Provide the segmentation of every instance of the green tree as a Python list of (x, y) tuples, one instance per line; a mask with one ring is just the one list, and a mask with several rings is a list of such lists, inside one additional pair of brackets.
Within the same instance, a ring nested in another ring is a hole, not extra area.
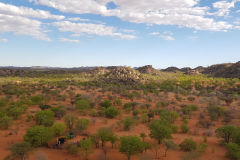
[(83, 133), (88, 127), (90, 123), (89, 119), (81, 118), (83, 119), (78, 119), (76, 122), (76, 130), (80, 132), (81, 133)]
[(119, 150), (120, 152), (125, 154), (127, 156), (128, 160), (130, 160), (132, 155), (134, 155), (140, 153), (144, 150), (144, 146), (143, 143), (139, 137), (135, 136), (124, 136), (120, 138), (120, 145)]
[(159, 141), (158, 142), (160, 145), (164, 139), (167, 139), (172, 138), (171, 133), (172, 135), (172, 131), (171, 124), (170, 126), (167, 122), (159, 120), (156, 120), (152, 122), (153, 123), (149, 125), (150, 133), (150, 137), (155, 139)]
[(43, 125), (47, 127), (49, 127), (53, 125), (54, 121), (54, 112), (53, 112), (50, 110), (45, 110), (37, 112), (35, 116), (36, 122), (38, 125)]
[(111, 128), (109, 128), (101, 127), (103, 128), (99, 128), (99, 131), (98, 129), (97, 134), (102, 143), (102, 147), (104, 147), (104, 144), (108, 141), (110, 141), (110, 139), (114, 134)]
[(190, 152), (196, 150), (197, 148), (197, 146), (196, 141), (195, 143), (192, 139), (186, 138), (180, 145), (179, 143), (179, 148), (180, 146), (181, 150)]
[(83, 151), (84, 149), (85, 155), (85, 159), (88, 160), (88, 155), (92, 148), (92, 142), (90, 138), (80, 141), (80, 147)]
[(163, 143), (164, 147), (165, 145), (165, 150), (164, 154), (165, 158), (167, 155), (167, 151), (170, 150), (176, 150), (178, 148), (176, 144), (175, 145), (174, 141), (170, 140), (164, 140)]
[(64, 119), (68, 130), (71, 132), (72, 131), (74, 126), (77, 119), (77, 117), (73, 114), (70, 114), (66, 115)]
[(57, 137), (62, 135), (66, 130), (66, 125), (63, 123), (54, 123), (52, 127), (52, 129), (55, 137), (56, 136)]
[(22, 142), (14, 144), (8, 149), (12, 152), (11, 153), (10, 157), (14, 159), (19, 159), (23, 160), (25, 159), (27, 154), (31, 149), (31, 144), (27, 142)]
[(222, 138), (224, 143), (228, 143), (232, 141), (233, 135), (234, 137), (235, 127), (233, 126), (226, 125), (228, 126), (223, 126), (219, 128), (218, 127), (215, 131), (217, 137)]
[(27, 130), (27, 132), (24, 136), (24, 141), (27, 142), (28, 142), (33, 145), (31, 146), (37, 147), (41, 146), (47, 143), (47, 142), (53, 138), (53, 131), (49, 128), (42, 126), (35, 126)]

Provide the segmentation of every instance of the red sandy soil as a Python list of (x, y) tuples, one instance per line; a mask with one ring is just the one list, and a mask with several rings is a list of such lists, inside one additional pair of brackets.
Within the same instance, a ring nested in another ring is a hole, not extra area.
[[(23, 137), (27, 129), (34, 125), (34, 121), (30, 122), (26, 122), (26, 113), (18, 120), (14, 121), (14, 125), (10, 129), (6, 130), (0, 130), (0, 160), (2, 160), (10, 153), (7, 149), (12, 144), (23, 141)], [(174, 97), (174, 94), (169, 94), (168, 99), (170, 101), (176, 101), (178, 104), (168, 106), (171, 107), (178, 106), (181, 104), (197, 104), (200, 108), (200, 110), (194, 113), (189, 121), (188, 125), (192, 133), (195, 129), (198, 134), (194, 135), (178, 133), (173, 135), (173, 139), (176, 144), (180, 144), (185, 138), (191, 138), (199, 144), (199, 143), (203, 142), (203, 138), (202, 133), (205, 129), (200, 128), (196, 126), (199, 117), (199, 113), (206, 107), (206, 103), (199, 103), (199, 99), (197, 96), (195, 102), (190, 102), (186, 100), (186, 96), (181, 102), (177, 102)], [(114, 132), (119, 136), (126, 135), (139, 135), (143, 132), (149, 135), (149, 130), (145, 124), (139, 124), (131, 129), (130, 131), (122, 131), (115, 127), (117, 122), (120, 120), (120, 117), (113, 119), (108, 119), (100, 117), (95, 117), (95, 123), (90, 125), (86, 132), (91, 134), (96, 132), (100, 127), (113, 127)], [(85, 158), (80, 155), (78, 156), (69, 154), (66, 150), (56, 149), (50, 149), (42, 147), (35, 149), (29, 153), (28, 160), (40, 160), (41, 155), (49, 160), (80, 160)], [(213, 136), (207, 138), (207, 144), (209, 145), (207, 151), (202, 155), (200, 159), (205, 160), (224, 160), (226, 159), (225, 155), (226, 151), (219, 143), (219, 139), (217, 139), (214, 134)], [(163, 157), (164, 152), (164, 148), (162, 145), (159, 152), (162, 160), (180, 160), (181, 155), (187, 154), (179, 150), (175, 151), (168, 151), (167, 157)], [(108, 147), (107, 160), (123, 160), (127, 159), (125, 155), (120, 153), (117, 149), (112, 149), (110, 144), (106, 147)], [(101, 148), (99, 149), (94, 149), (92, 153), (89, 154), (89, 160), (104, 160), (104, 155)], [(154, 151), (149, 150), (147, 153), (140, 154), (132, 157), (132, 160), (137, 160), (145, 155), (149, 155), (153, 157), (155, 155)], [(27, 112), (33, 114), (40, 109), (36, 106), (30, 106)], [(215, 126), (213, 127), (213, 131), (220, 126), (224, 124), (220, 120), (215, 122)], [(147, 103), (144, 99), (134, 99), (134, 101)], [(76, 136), (76, 138), (68, 142), (77, 141), (83, 137)], [(179, 127), (183, 121), (179, 118), (176, 123)], [(239, 125), (239, 120), (235, 120), (231, 123), (234, 125)], [(154, 143), (156, 141), (146, 137), (146, 141)], [(130, 101), (129, 99), (122, 98), (123, 104)], [(71, 102), (68, 98), (65, 103), (66, 107)], [(131, 116), (131, 114), (128, 115), (123, 112), (122, 117)], [(78, 90), (77, 93), (86, 93), (86, 91)], [(96, 93), (95, 97), (96, 97), (102, 94), (98, 92), (94, 92)], [(155, 106), (156, 102), (153, 98), (152, 106)], [(83, 117), (93, 119), (93, 117), (87, 116), (78, 116)], [(51, 101), (50, 104), (53, 104), (57, 102)], [(235, 107), (237, 106), (235, 103), (231, 106)], [(17, 130), (19, 131), (16, 134), (13, 132)], [(106, 92), (105, 95), (110, 94), (110, 92)], [(93, 92), (89, 92), (86, 94), (90, 94)], [(105, 99), (108, 96), (104, 96)], [(13, 135), (9, 135), (10, 132)]]

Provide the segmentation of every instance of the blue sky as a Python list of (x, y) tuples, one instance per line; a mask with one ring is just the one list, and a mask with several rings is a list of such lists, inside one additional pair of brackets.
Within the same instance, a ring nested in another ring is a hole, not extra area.
[(135, 67), (150, 64), (157, 68), (165, 68), (170, 66), (185, 67), (187, 66), (194, 67), (201, 65), (206, 66), (213, 64), (228, 62), (236, 62), (240, 60), (240, 0), (229, 0), (223, 1), (209, 0), (112, 0), (18, 0), (0, 0), (0, 66), (41, 66), (64, 67), (95, 66), (100, 66), (123, 65)]

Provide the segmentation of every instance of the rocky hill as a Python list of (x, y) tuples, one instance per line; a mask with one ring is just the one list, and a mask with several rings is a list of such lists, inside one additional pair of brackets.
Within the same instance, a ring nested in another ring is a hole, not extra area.
[(202, 74), (215, 77), (232, 78), (239, 78), (240, 80), (240, 61), (236, 63), (230, 63), (218, 64), (207, 67), (204, 67), (200, 66), (193, 69), (189, 68), (190, 67), (180, 68), (180, 69), (176, 67), (170, 67), (162, 70), (162, 71), (167, 72), (182, 72), (189, 75), (196, 74)]

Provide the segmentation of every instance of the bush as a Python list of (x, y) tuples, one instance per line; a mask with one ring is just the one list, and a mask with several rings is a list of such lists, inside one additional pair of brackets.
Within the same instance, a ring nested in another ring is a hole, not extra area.
[(50, 140), (53, 138), (53, 132), (50, 128), (42, 126), (35, 126), (27, 130), (27, 132), (24, 136), (24, 140), (25, 142), (29, 142), (32, 146), (37, 147), (41, 146), (45, 144)]
[(191, 115), (193, 111), (197, 111), (198, 110), (198, 106), (196, 105), (186, 105), (188, 106), (183, 106), (183, 108), (181, 110), (183, 114), (187, 115)]
[(65, 116), (64, 120), (69, 131), (71, 132), (72, 131), (74, 126), (77, 119), (77, 117), (73, 114), (69, 114)]
[(1, 118), (0, 116), (0, 129), (8, 129), (10, 125), (11, 127), (12, 123), (13, 119), (10, 117), (6, 116), (2, 116)]
[(105, 110), (105, 114), (107, 118), (113, 118), (115, 117), (119, 114), (119, 110), (114, 107), (110, 107)]
[(77, 106), (75, 107), (81, 111), (83, 111), (90, 108), (90, 102), (87, 100), (85, 100), (81, 99), (83, 100), (78, 100), (75, 105)]
[(227, 151), (226, 156), (233, 160), (240, 160), (240, 146), (237, 144), (233, 143), (229, 143), (226, 145)]
[(43, 97), (40, 95), (35, 95), (37, 96), (32, 96), (30, 99), (33, 105), (42, 105), (43, 103)]
[(76, 122), (76, 130), (80, 132), (80, 133), (84, 132), (88, 127), (90, 122), (88, 119), (81, 118), (83, 119), (78, 119)]
[(61, 106), (52, 108), (51, 109), (52, 112), (53, 110), (55, 117), (60, 119), (65, 116), (66, 112), (66, 111), (65, 107)]
[(112, 102), (109, 100), (105, 100), (99, 104), (101, 105), (99, 106), (106, 108), (108, 108), (112, 106)]
[(11, 146), (9, 149), (11, 152), (11, 153), (10, 157), (14, 159), (20, 159), (24, 160), (26, 156), (27, 152), (29, 152), (31, 149), (31, 144), (27, 142), (19, 142), (21, 143), (17, 143)]
[(181, 132), (183, 133), (187, 133), (189, 130), (189, 128), (187, 124), (183, 123), (181, 126)]
[(189, 152), (196, 150), (197, 146), (196, 142), (195, 142), (191, 139), (187, 139), (189, 138), (185, 139), (180, 145), (179, 143), (179, 148), (180, 146), (181, 150)]
[(169, 111), (165, 109), (161, 109), (159, 112), (160, 119), (163, 120), (164, 120), (170, 123), (173, 123), (177, 120), (178, 116), (177, 112), (173, 111)]
[(54, 125), (52, 127), (53, 132), (54, 136), (58, 137), (59, 136), (60, 136), (64, 133), (66, 129), (66, 125), (63, 123), (54, 123)]
[(6, 98), (0, 98), (0, 107), (5, 107), (7, 105), (8, 101)]
[(37, 112), (35, 116), (36, 122), (38, 125), (43, 125), (47, 127), (52, 126), (54, 122), (54, 112), (53, 112), (50, 110), (45, 110)]
[(208, 107), (208, 113), (211, 119), (214, 120), (218, 119), (219, 117), (223, 115), (225, 110), (224, 109), (223, 107), (217, 106), (210, 106), (212, 107)]
[(198, 147), (197, 146), (197, 151), (201, 153), (205, 152), (207, 150), (208, 144), (206, 143), (200, 143)]
[(52, 107), (49, 105), (41, 105), (39, 106), (41, 110), (51, 109), (50, 108)]
[(13, 117), (13, 119), (18, 119), (20, 116), (21, 115), (24, 113), (24, 108), (18, 107), (12, 107), (8, 108), (7, 114), (9, 114), (7, 115)]
[(129, 131), (131, 128), (135, 123), (135, 119), (134, 119), (131, 117), (127, 117), (121, 121), (123, 125), (125, 131)]
[(79, 149), (77, 145), (76, 144), (72, 144), (68, 146), (67, 149), (70, 154), (77, 155), (79, 153)]

